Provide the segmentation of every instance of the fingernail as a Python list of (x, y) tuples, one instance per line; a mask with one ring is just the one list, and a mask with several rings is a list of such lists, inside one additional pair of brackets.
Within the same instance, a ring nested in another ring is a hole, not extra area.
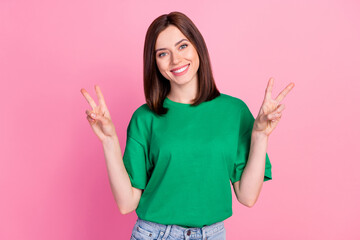
[(96, 114), (92, 113), (91, 115), (94, 119), (96, 116)]

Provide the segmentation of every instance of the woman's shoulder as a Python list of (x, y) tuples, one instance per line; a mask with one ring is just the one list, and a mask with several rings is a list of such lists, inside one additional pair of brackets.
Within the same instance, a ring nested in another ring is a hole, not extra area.
[(140, 139), (147, 139), (147, 137), (150, 131), (149, 127), (151, 122), (151, 116), (152, 114), (147, 104), (143, 104), (141, 105), (135, 109), (130, 119), (127, 130), (128, 135), (132, 136), (133, 138), (138, 140), (138, 141), (143, 143), (145, 141)]
[(137, 107), (134, 111), (132, 115), (132, 118), (137, 119), (145, 119), (150, 117), (154, 114), (153, 113), (146, 103), (143, 104)]
[(247, 109), (247, 104), (241, 99), (237, 97), (224, 93), (220, 93), (220, 96), (223, 103), (227, 104), (227, 106), (229, 106), (237, 108), (242, 108), (246, 107)]

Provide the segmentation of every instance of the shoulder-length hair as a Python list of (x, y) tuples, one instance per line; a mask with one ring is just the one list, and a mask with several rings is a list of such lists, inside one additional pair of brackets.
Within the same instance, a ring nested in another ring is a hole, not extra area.
[(205, 101), (208, 101), (213, 99), (220, 95), (220, 93), (215, 84), (212, 72), (210, 60), (206, 44), (200, 32), (193, 22), (184, 14), (176, 11), (168, 14), (161, 15), (152, 22), (147, 31), (144, 44), (143, 63), (143, 72), (144, 88), (146, 103), (151, 110), (159, 115), (167, 113), (168, 109), (163, 107), (164, 100), (170, 91), (171, 86), (169, 80), (162, 76), (156, 64), (155, 47), (156, 41), (159, 34), (170, 25), (176, 26), (188, 39), (194, 46), (197, 51), (199, 57), (198, 82), (198, 86), (197, 95), (194, 102), (190, 106), (195, 106)]

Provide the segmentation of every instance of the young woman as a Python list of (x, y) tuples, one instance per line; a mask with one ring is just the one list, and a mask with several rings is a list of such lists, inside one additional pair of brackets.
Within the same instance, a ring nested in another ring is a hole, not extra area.
[(146, 35), (144, 49), (144, 87), (146, 102), (135, 110), (128, 125), (126, 146), (123, 157), (110, 115), (99, 86), (94, 86), (99, 100), (98, 106), (85, 90), (80, 90), (93, 109), (86, 110), (87, 118), (93, 130), (103, 144), (111, 188), (121, 213), (126, 214), (136, 210), (138, 217), (132, 232), (131, 239), (225, 239), (224, 220), (232, 216), (232, 197), (230, 181), (238, 201), (249, 208), (254, 205), (260, 193), (263, 182), (272, 179), (270, 159), (266, 153), (269, 135), (280, 121), (284, 105), (279, 103), (294, 86), (292, 82), (273, 100), (271, 96), (273, 83), (272, 77), (268, 82), (263, 103), (255, 120), (246, 104), (241, 99), (219, 92), (213, 78), (209, 56), (205, 42), (200, 32), (191, 20), (181, 12), (171, 12), (155, 19), (149, 27)]

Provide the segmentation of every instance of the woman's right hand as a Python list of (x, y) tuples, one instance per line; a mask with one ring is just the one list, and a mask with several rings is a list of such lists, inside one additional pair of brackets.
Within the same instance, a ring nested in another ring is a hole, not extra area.
[(95, 85), (95, 90), (99, 101), (99, 105), (97, 106), (94, 100), (90, 96), (86, 90), (82, 88), (81, 92), (87, 101), (91, 105), (92, 110), (86, 110), (85, 112), (87, 115), (87, 119), (93, 130), (102, 143), (106, 139), (116, 136), (116, 132), (114, 124), (112, 122), (109, 111), (105, 103), (105, 100), (102, 94), (98, 85)]

